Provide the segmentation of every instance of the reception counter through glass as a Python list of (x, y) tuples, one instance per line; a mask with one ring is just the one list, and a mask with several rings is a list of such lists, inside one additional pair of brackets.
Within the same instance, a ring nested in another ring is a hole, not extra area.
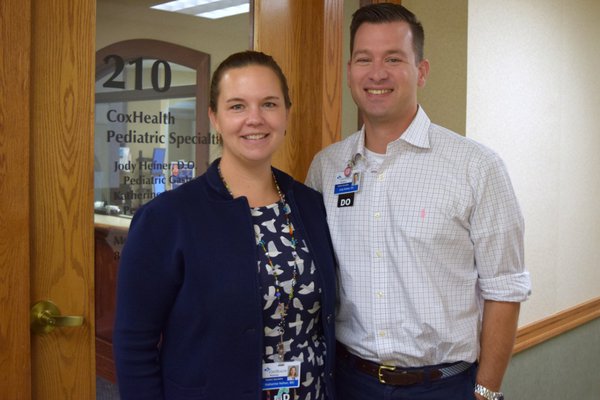
[(96, 366), (98, 375), (110, 381), (115, 382), (115, 374), (112, 350), (112, 338), (116, 301), (116, 281), (120, 255), (128, 233), (132, 217), (94, 214), (95, 230), (95, 303), (96, 325)]

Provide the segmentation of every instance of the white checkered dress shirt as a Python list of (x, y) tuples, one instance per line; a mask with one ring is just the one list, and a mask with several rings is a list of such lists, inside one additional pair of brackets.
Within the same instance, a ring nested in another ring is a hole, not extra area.
[[(478, 356), (483, 299), (517, 302), (524, 301), (530, 293), (530, 280), (523, 261), (523, 219), (504, 164), (494, 152), (479, 144), (432, 123), (420, 107), (415, 119), (401, 137), (388, 145), (381, 163), (364, 146), (364, 129), (322, 151), (315, 157), (308, 173), (307, 184), (323, 193), (333, 242), (340, 268), (339, 306), (336, 327), (338, 340), (360, 357), (383, 364), (410, 367), (462, 361), (474, 362)], [(362, 172), (359, 190), (351, 207), (338, 207), (338, 196), (333, 194), (336, 177), (356, 153), (362, 156), (353, 170)]]

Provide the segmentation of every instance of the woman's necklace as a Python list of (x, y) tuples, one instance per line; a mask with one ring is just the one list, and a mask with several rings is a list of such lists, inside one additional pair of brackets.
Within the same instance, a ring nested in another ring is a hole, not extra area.
[[(295, 293), (294, 289), (297, 281), (298, 265), (297, 261), (298, 257), (296, 249), (297, 245), (297, 241), (294, 236), (294, 229), (290, 219), (291, 210), (285, 199), (281, 191), (273, 171), (272, 176), (275, 187), (279, 196), (280, 201), (286, 220), (290, 237), (290, 242), (292, 249), (292, 255), (294, 260), (291, 285), (287, 303), (283, 303), (282, 295), (283, 287), (278, 278), (279, 274), (277, 274), (274, 264), (267, 249), (266, 244), (259, 236), (259, 234), (255, 232), (257, 243), (263, 251), (273, 274), (275, 282), (275, 296), (278, 303), (276, 312), (281, 317), (277, 328), (280, 340), (277, 346), (277, 352), (280, 361), (284, 361), (285, 349), (284, 343), (285, 323), (290, 304), (292, 303)], [(219, 164), (218, 170), (221, 180), (231, 196), (234, 197), (228, 185), (223, 176)]]

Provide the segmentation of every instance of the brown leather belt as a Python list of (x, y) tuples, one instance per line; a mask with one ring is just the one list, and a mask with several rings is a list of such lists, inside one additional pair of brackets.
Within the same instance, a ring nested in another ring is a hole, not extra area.
[(464, 361), (452, 364), (439, 368), (434, 367), (430, 368), (412, 369), (406, 369), (393, 366), (381, 365), (361, 358), (350, 353), (345, 346), (338, 342), (336, 346), (337, 357), (346, 360), (350, 360), (355, 367), (362, 372), (377, 379), (380, 383), (399, 386), (405, 386), (419, 384), (429, 381), (435, 381), (444, 378), (456, 375), (467, 370), (472, 364)]

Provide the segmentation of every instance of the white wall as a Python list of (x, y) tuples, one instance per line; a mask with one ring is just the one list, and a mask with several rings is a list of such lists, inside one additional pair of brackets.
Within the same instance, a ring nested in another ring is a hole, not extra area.
[(532, 322), (600, 295), (600, 111), (600, 82), (597, 69), (600, 62), (600, 3), (596, 0), (515, 0), (497, 1), (469, 0), (468, 28), (467, 136), (486, 144), (498, 152), (506, 162), (524, 213), (526, 222), (526, 262), (533, 279), (533, 296), (522, 308), (521, 324)]

